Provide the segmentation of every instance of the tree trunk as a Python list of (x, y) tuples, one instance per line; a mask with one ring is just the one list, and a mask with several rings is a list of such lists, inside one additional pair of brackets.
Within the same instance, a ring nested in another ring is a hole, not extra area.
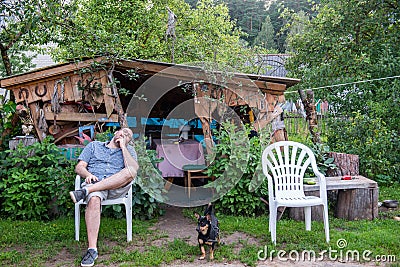
[[(0, 47), (2, 60), (6, 71), (7, 76), (11, 76), (12, 74), (12, 68), (9, 56), (8, 57), (7, 49), (0, 42)], [(5, 130), (1, 133), (0, 144), (0, 148), (3, 144), (6, 136), (10, 135), (12, 131), (12, 129), (16, 127), (18, 123), (19, 119), (18, 115), (14, 112), (11, 122), (12, 127), (4, 129)], [(11, 94), (10, 92), (10, 101), (15, 101), (15, 97), (12, 92)], [(4, 122), (3, 118), (0, 119), (2, 119), (2, 123)]]
[(359, 157), (358, 155), (348, 154), (343, 153), (329, 152), (329, 157), (333, 157), (334, 159), (334, 163), (337, 167), (336, 169), (332, 170), (328, 170), (327, 175), (330, 176), (359, 175)]
[(321, 143), (320, 137), (320, 133), (318, 132), (317, 117), (315, 103), (314, 98), (314, 94), (312, 90), (307, 90), (306, 95), (304, 93), (300, 88), (298, 91), (304, 107), (306, 114), (306, 119), (308, 122), (309, 129), (310, 133), (312, 136), (312, 140), (314, 144)]
[(0, 43), (0, 47), (2, 59), (6, 72), (7, 76), (11, 76), (12, 72), (12, 69), (10, 59), (8, 55), (6, 47), (4, 47), (4, 45)]
[(335, 211), (335, 217), (339, 218), (343, 218), (349, 220), (357, 220), (366, 219), (370, 220), (374, 219), (378, 217), (378, 188), (366, 188), (364, 189), (339, 190), (337, 200), (337, 205)]

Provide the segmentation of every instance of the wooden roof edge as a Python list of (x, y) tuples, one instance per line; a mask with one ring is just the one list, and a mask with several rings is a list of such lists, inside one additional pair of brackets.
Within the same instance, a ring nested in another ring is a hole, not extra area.
[[(163, 70), (169, 67), (178, 67), (190, 69), (195, 70), (201, 68), (199, 67), (181, 64), (175, 64), (171, 63), (159, 62), (148, 60), (142, 60), (136, 59), (134, 60), (122, 59), (118, 61), (120, 61), (122, 66), (127, 68), (138, 67), (142, 64), (151, 64), (160, 66), (155, 70), (148, 68), (147, 69), (142, 67), (141, 69), (146, 70), (153, 73), (158, 71)], [(237, 73), (232, 73), (234, 77), (243, 78), (247, 78), (254, 81), (259, 81), (277, 83), (281, 83), (286, 84), (286, 88), (293, 86), (297, 84), (302, 80), (294, 78), (281, 77), (262, 75), (243, 73), (235, 72)]]
[[(90, 66), (90, 64), (94, 61), (100, 62), (106, 60), (107, 62), (107, 57), (97, 57), (75, 62), (66, 62), (32, 70), (24, 73), (18, 74), (0, 79), (0, 88), (6, 88), (15, 85), (30, 82), (41, 79), (73, 72), (79, 69)], [(128, 60), (130, 59), (116, 59), (117, 63), (117, 68), (127, 68), (125, 69), (138, 68), (149, 73), (157, 73), (167, 68), (172, 67), (184, 68), (192, 70), (200, 69), (200, 67), (170, 63), (136, 59)], [(239, 73), (233, 73), (233, 77), (243, 78), (247, 78), (254, 81), (260, 81), (278, 83), (282, 83), (289, 87), (294, 85), (300, 82), (300, 80), (292, 78), (270, 76)]]
[(6, 88), (15, 85), (34, 81), (64, 74), (73, 72), (82, 68), (87, 67), (94, 61), (100, 62), (104, 57), (99, 57), (97, 58), (88, 59), (81, 61), (71, 62), (67, 62), (56, 64), (49, 66), (14, 75), (10, 76), (0, 79), (0, 88)]

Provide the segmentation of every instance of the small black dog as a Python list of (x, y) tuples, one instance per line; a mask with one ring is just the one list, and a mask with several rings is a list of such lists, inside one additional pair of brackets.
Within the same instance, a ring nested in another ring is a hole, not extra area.
[(198, 221), (198, 224), (196, 230), (198, 233), (198, 242), (200, 250), (202, 255), (199, 259), (201, 260), (205, 259), (206, 255), (204, 244), (210, 246), (210, 260), (214, 260), (214, 255), (215, 245), (220, 243), (219, 232), (219, 222), (215, 215), (213, 211), (213, 207), (211, 203), (209, 203), (205, 210), (203, 217), (195, 211), (194, 215)]

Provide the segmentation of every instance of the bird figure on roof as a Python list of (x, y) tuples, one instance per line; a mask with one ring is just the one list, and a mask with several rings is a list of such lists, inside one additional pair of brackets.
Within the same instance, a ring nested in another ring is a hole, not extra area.
[(79, 140), (79, 141), (82, 145), (86, 145), (91, 142), (92, 142), (92, 140), (89, 136), (82, 132), (82, 136), (84, 137), (76, 136), (74, 137)]

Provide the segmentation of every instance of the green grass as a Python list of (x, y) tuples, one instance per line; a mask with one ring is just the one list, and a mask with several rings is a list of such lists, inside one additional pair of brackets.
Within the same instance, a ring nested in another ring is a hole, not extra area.
[(395, 183), (395, 184), (388, 186), (380, 186), (379, 189), (379, 201), (382, 201), (390, 199), (397, 200), (399, 200), (400, 202), (400, 183)]
[[(270, 241), (267, 215), (255, 218), (248, 218), (219, 215), (222, 241), (231, 234), (235, 232), (241, 232), (257, 242), (249, 242), (244, 239), (219, 246), (215, 254), (215, 262), (239, 261), (250, 266), (256, 266), (258, 252), (265, 249), (275, 257), (279, 249), (287, 253), (294, 250), (298, 252), (311, 249), (317, 253), (326, 250), (334, 250), (341, 251), (356, 250), (361, 253), (369, 250), (372, 258), (378, 255), (394, 255), (397, 260), (397, 266), (400, 258), (400, 241), (398, 236), (399, 222), (392, 219), (393, 216), (400, 216), (400, 210), (381, 213), (380, 219), (371, 220), (349, 221), (329, 217), (331, 241), (328, 245), (325, 241), (323, 222), (312, 222), (312, 232), (305, 231), (304, 223), (284, 218), (277, 223), (277, 245), (273, 246)], [(82, 255), (86, 248), (87, 242), (83, 222), (81, 232), (81, 242), (74, 241), (74, 223), (72, 217), (46, 222), (0, 220), (0, 266), (78, 266)], [(126, 242), (126, 227), (124, 219), (103, 218), (99, 238), (99, 249), (101, 257), (96, 261), (103, 266), (157, 266), (174, 262), (195, 262), (200, 253), (196, 244), (187, 244), (184, 240), (177, 239), (161, 246), (154, 245), (154, 241), (166, 236), (153, 228), (157, 220), (147, 221), (134, 221), (133, 226), (134, 240), (130, 243)], [(388, 187), (380, 187), (380, 201), (387, 199), (399, 199), (400, 185)], [(337, 242), (343, 239), (348, 243), (344, 249), (339, 248)]]

